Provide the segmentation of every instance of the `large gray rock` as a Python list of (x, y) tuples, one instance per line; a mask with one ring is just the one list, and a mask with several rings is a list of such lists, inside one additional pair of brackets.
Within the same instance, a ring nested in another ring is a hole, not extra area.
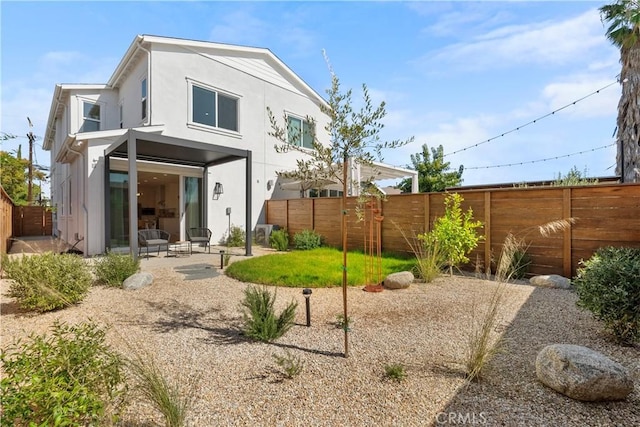
[(123, 289), (128, 290), (135, 290), (151, 285), (153, 281), (153, 277), (150, 273), (146, 272), (142, 272), (134, 274), (126, 279), (123, 284)]
[(583, 346), (564, 344), (554, 344), (546, 347), (540, 351), (536, 358), (536, 373), (539, 380), (549, 387), (573, 399), (584, 401), (596, 401), (619, 400), (626, 398), (633, 390), (634, 384), (628, 372), (623, 366), (600, 353)]
[(571, 283), (569, 279), (559, 275), (551, 274), (553, 275), (541, 275), (532, 277), (529, 279), (530, 283), (536, 286), (545, 287), (564, 289), (571, 289)]
[(414, 280), (414, 274), (408, 271), (404, 271), (390, 274), (385, 278), (383, 283), (385, 288), (392, 289), (407, 289)]

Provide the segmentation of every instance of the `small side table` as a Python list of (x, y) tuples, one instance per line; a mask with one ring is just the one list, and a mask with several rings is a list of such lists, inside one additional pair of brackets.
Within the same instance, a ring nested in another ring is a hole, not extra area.
[(169, 244), (169, 252), (173, 254), (173, 256), (179, 257), (180, 256), (189, 256), (191, 253), (191, 241), (177, 241)]

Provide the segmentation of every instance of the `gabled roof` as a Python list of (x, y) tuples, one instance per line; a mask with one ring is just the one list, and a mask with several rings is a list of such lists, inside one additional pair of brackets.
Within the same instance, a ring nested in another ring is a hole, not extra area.
[(107, 84), (110, 87), (117, 87), (130, 68), (134, 66), (140, 56), (147, 53), (152, 44), (161, 44), (181, 47), (207, 57), (213, 58), (233, 68), (237, 68), (249, 74), (259, 77), (259, 69), (253, 65), (245, 66), (238, 60), (245, 59), (258, 59), (262, 60), (271, 67), (287, 81), (311, 99), (315, 100), (318, 104), (327, 105), (326, 100), (297, 75), (269, 49), (203, 41), (148, 35), (138, 35), (134, 39), (123, 58), (118, 65)]

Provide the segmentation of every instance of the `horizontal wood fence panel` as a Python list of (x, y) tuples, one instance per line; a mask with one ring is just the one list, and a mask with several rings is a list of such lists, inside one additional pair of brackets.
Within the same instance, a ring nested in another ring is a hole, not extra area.
[[(531, 274), (551, 274), (574, 275), (581, 259), (587, 259), (599, 248), (605, 246), (627, 246), (640, 247), (640, 184), (604, 184), (589, 186), (486, 189), (459, 191), (463, 198), (462, 211), (472, 208), (474, 219), (484, 222), (479, 232), (486, 237), (469, 256), (471, 267), (489, 262), (494, 266), (506, 237), (510, 232), (525, 240), (532, 261)], [(411, 239), (417, 234), (430, 230), (435, 220), (445, 214), (445, 193), (390, 195), (381, 204), (382, 210), (381, 239), (383, 251), (408, 254), (411, 250), (398, 226)], [(340, 199), (321, 199), (307, 199), (291, 207), (292, 201), (267, 201), (268, 223), (281, 225), (295, 217), (296, 228), (308, 223), (308, 214), (302, 213), (302, 208), (314, 213), (312, 222), (317, 232), (326, 236), (327, 245), (341, 247)], [(347, 209), (348, 249), (363, 249), (365, 226), (355, 216), (356, 198), (348, 198)], [(540, 235), (538, 227), (547, 223), (571, 217), (577, 221), (567, 230), (558, 230), (545, 237)]]

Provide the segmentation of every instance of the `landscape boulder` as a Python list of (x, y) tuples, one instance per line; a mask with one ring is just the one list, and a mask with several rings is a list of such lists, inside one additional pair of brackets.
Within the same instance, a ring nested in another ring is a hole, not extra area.
[(128, 290), (135, 290), (151, 285), (153, 281), (153, 277), (150, 273), (144, 272), (139, 272), (141, 273), (136, 273), (126, 279), (123, 283), (123, 289)]
[(412, 272), (408, 271), (404, 271), (390, 274), (384, 279), (383, 284), (385, 288), (390, 289), (407, 289), (414, 280), (414, 276)]
[(569, 279), (559, 275), (551, 274), (553, 275), (542, 275), (531, 277), (529, 280), (530, 283), (536, 286), (563, 289), (571, 289), (571, 283)]
[(536, 374), (538, 379), (547, 386), (571, 398), (582, 401), (597, 401), (620, 400), (624, 399), (633, 391), (634, 383), (627, 370), (621, 365), (598, 352), (583, 346), (564, 344), (554, 344), (546, 347), (540, 351), (536, 358)]

